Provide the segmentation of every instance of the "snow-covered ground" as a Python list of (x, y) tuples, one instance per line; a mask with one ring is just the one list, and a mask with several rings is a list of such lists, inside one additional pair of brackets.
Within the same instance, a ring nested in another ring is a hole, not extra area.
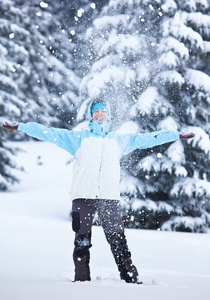
[(66, 164), (70, 158), (68, 153), (51, 144), (43, 142), (26, 142), (22, 143), (13, 143), (14, 146), (20, 146), (25, 151), (18, 153), (17, 162), (25, 168), (25, 172), (17, 172), (22, 182), (13, 187), (10, 192), (0, 193), (0, 300), (35, 300), (49, 299), (53, 300), (78, 299), (92, 300), (98, 298), (102, 300), (155, 299), (207, 300), (210, 296), (210, 235), (139, 230), (126, 230), (128, 243), (133, 256), (133, 260), (137, 267), (144, 285), (127, 284), (119, 280), (117, 269), (101, 228), (93, 226), (93, 235), (91, 253), (91, 266), (92, 282), (76, 283), (71, 282), (74, 274), (72, 257), (74, 236), (69, 219), (69, 214), (71, 207), (69, 196), (72, 172), (70, 164)]

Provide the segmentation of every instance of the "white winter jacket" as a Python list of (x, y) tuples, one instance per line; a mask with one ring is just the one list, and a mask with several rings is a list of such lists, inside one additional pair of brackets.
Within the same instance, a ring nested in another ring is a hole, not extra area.
[(48, 128), (42, 125), (35, 123), (20, 123), (17, 130), (24, 132), (29, 135), (41, 140), (45, 140), (51, 142), (64, 149), (74, 156), (73, 175), (73, 179), (71, 191), (71, 199), (83, 198), (96, 199), (96, 198), (105, 199), (112, 199), (119, 200), (120, 198), (119, 186), (120, 178), (120, 157), (138, 148), (143, 149), (148, 148), (165, 143), (174, 141), (179, 139), (179, 133), (174, 131), (170, 131), (166, 129), (150, 133), (136, 134), (120, 134), (113, 132), (104, 131), (100, 121), (95, 121), (95, 124), (98, 130), (71, 131), (63, 129), (52, 128)]

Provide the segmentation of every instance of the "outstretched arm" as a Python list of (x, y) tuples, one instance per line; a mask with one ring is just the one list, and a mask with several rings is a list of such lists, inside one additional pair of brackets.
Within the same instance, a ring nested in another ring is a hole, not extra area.
[(66, 129), (52, 128), (54, 127), (47, 127), (43, 125), (37, 123), (31, 122), (24, 124), (25, 123), (20, 123), (4, 122), (2, 125), (3, 128), (10, 130), (17, 130), (26, 134), (39, 140), (46, 141), (53, 143), (63, 149), (69, 152), (70, 154), (75, 155), (76, 152), (80, 146), (81, 142), (81, 132), (77, 131), (70, 131)]
[(160, 145), (171, 142), (181, 139), (189, 139), (194, 137), (195, 135), (194, 133), (184, 134), (185, 133), (180, 133), (176, 131), (166, 130), (168, 129), (164, 129), (154, 132), (148, 133), (132, 134), (120, 135), (119, 141), (118, 141), (120, 145), (122, 155), (125, 155), (131, 152), (136, 149), (145, 149)]
[(17, 130), (18, 128), (19, 123), (15, 122), (12, 123), (6, 122), (5, 121), (2, 125), (2, 126), (4, 129), (13, 130)]

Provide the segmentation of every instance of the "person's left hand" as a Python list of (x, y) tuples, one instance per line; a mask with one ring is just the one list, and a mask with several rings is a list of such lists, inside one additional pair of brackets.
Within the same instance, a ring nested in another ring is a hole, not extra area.
[(190, 139), (195, 137), (195, 134), (194, 133), (190, 133), (186, 134), (180, 133), (180, 139), (186, 140), (184, 139)]

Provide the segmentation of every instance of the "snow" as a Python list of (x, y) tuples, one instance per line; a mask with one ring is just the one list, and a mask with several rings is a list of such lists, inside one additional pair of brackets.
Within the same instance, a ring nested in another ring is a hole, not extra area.
[(177, 12), (174, 19), (169, 19), (163, 22), (163, 36), (168, 36), (172, 35), (174, 37), (183, 41), (189, 41), (192, 46), (198, 48), (203, 49), (203, 40), (199, 33), (198, 33), (191, 28), (186, 26), (180, 19), (180, 14), (178, 13)]
[(204, 46), (204, 53), (210, 52), (210, 42), (209, 41), (205, 41), (203, 42)]
[(126, 122), (121, 126), (120, 127), (117, 131), (117, 133), (123, 134), (127, 134), (138, 133), (139, 131), (139, 124), (138, 126), (137, 122), (133, 121), (128, 121)]
[(157, 88), (155, 87), (148, 87), (140, 96), (138, 99), (137, 103), (133, 105), (130, 112), (131, 116), (135, 116), (137, 114), (137, 110), (141, 112), (142, 116), (153, 113), (157, 115), (161, 112), (162, 114), (166, 114), (169, 110), (169, 109), (173, 109), (171, 105), (159, 94)]
[(175, 217), (171, 220), (168, 220), (170, 221), (164, 223), (162, 227), (163, 230), (171, 230), (171, 228), (181, 227), (180, 226), (180, 224), (183, 224), (185, 227), (186, 228), (188, 227), (189, 228), (193, 231), (197, 227), (198, 227), (202, 228), (203, 224), (203, 222), (202, 218), (198, 217), (192, 218), (194, 217), (186, 217), (181, 216), (183, 217)]
[(175, 174), (178, 178), (178, 176), (186, 177), (188, 174), (188, 173), (185, 167), (182, 166), (178, 164), (175, 164), (174, 168), (175, 170)]
[(92, 9), (95, 9), (96, 7), (95, 3), (91, 3), (90, 6)]
[(121, 61), (118, 55), (108, 55), (110, 56), (106, 56), (95, 62), (93, 64), (91, 70), (92, 68), (92, 72), (97, 72), (108, 66), (106, 65), (112, 65), (117, 66), (121, 65)]
[(82, 102), (77, 114), (77, 120), (80, 121), (84, 119), (86, 117), (88, 106), (89, 105), (91, 100), (89, 99), (87, 99)]
[(17, 84), (9, 77), (3, 74), (0, 74), (0, 79), (1, 85), (6, 86), (8, 89), (9, 90), (11, 91), (12, 90), (16, 92), (18, 88)]
[(96, 30), (101, 30), (108, 27), (109, 26), (118, 27), (116, 26), (122, 25), (126, 26), (127, 24), (127, 16), (125, 15), (119, 15), (117, 16), (104, 16), (100, 18), (94, 20), (93, 23), (95, 27)]
[(0, 252), (0, 289), (1, 299), (10, 300), (40, 300), (49, 299), (53, 300), (80, 299), (117, 299), (125, 300), (129, 299), (160, 300), (164, 299), (177, 300), (195, 300), (200, 299), (205, 300), (209, 299), (210, 287), (210, 262), (209, 258), (210, 244), (209, 234), (199, 234), (157, 231), (137, 230), (126, 229), (126, 234), (134, 262), (138, 268), (143, 285), (127, 284), (119, 280), (119, 276), (111, 252), (100, 227), (93, 227), (93, 235), (91, 253), (91, 260), (92, 282), (84, 282), (72, 283), (73, 275), (73, 262), (72, 257), (74, 236), (69, 219), (71, 203), (69, 199), (69, 195), (72, 173), (71, 165), (65, 163), (70, 159), (68, 153), (48, 142), (32, 142), (10, 143), (16, 147), (21, 147), (24, 151), (19, 152), (17, 156), (17, 162), (24, 167), (25, 172), (18, 172), (21, 179), (20, 185), (13, 186), (9, 192), (0, 194), (0, 239), (1, 243)]
[[(23, 102), (14, 95), (10, 95), (10, 99), (14, 102), (8, 103), (10, 104), (5, 107), (5, 114), (8, 116), (10, 116), (10, 119), (14, 117), (21, 116), (21, 109), (19, 108), (23, 108)], [(0, 100), (0, 104), (2, 104), (7, 101), (8, 97), (8, 93), (1, 91)], [(6, 117), (5, 116), (1, 116), (0, 119), (2, 119), (4, 121)], [(12, 80), (11, 81), (12, 83)]]
[(47, 8), (48, 6), (48, 4), (42, 1), (41, 3), (40, 1), (40, 6), (43, 8)]
[(178, 54), (178, 56), (179, 56), (184, 59), (188, 59), (189, 57), (189, 51), (187, 47), (182, 43), (176, 39), (170, 36), (169, 36), (165, 38), (162, 38), (161, 43), (159, 46), (159, 51), (173, 50), (174, 52)]
[(166, 151), (166, 153), (169, 159), (173, 161), (172, 162), (180, 164), (182, 163), (185, 164), (186, 160), (185, 162), (184, 148), (183, 144), (181, 140), (177, 140), (169, 146), (169, 147)]
[(142, 200), (138, 199), (134, 199), (134, 201), (132, 203), (132, 209), (136, 211), (136, 210), (141, 209), (144, 207), (146, 207), (147, 210), (160, 211), (166, 210), (168, 213), (174, 210), (174, 208), (170, 205), (162, 201), (158, 201), (156, 204), (154, 201), (148, 199)]
[(187, 141), (190, 145), (191, 143), (193, 147), (198, 147), (204, 151), (204, 152), (210, 156), (210, 140), (209, 136), (202, 128), (195, 126), (189, 126), (185, 127), (185, 125), (182, 129), (182, 132), (186, 132), (188, 133), (192, 132), (196, 135), (195, 136), (192, 140), (187, 140)]
[(195, 27), (200, 30), (198, 31), (203, 35), (209, 36), (210, 32), (210, 17), (209, 15), (205, 15), (200, 12), (192, 12), (188, 13), (186, 12), (182, 12), (181, 15), (182, 20), (187, 24), (191, 23)]
[[(8, 50), (7, 50), (5, 46), (4, 48), (4, 46), (0, 44), (0, 55), (1, 59), (2, 57), (7, 55), (8, 54)], [(4, 63), (5, 63), (5, 62), (4, 61)]]
[(136, 211), (136, 210), (140, 210), (141, 208), (145, 207), (149, 210), (155, 210), (153, 211), (157, 210), (157, 206), (154, 201), (152, 201), (148, 199), (143, 200), (137, 199), (135, 199), (132, 204), (132, 209)]
[(113, 49), (120, 55), (125, 55), (125, 57), (132, 56), (136, 56), (141, 55), (143, 51), (146, 47), (146, 43), (145, 43), (144, 39), (137, 36), (134, 36), (130, 34), (123, 34), (125, 35), (120, 34), (118, 35), (114, 34), (110, 34), (109, 38), (100, 49), (99, 55), (103, 56), (104, 55), (108, 55), (111, 51)]
[[(143, 185), (141, 185), (137, 179), (130, 176), (127, 172), (123, 171), (121, 173), (120, 191), (123, 194), (135, 195), (139, 192), (138, 191), (142, 194), (144, 193), (144, 189)], [(125, 199), (122, 199), (122, 203), (123, 201)]]
[(55, 71), (50, 73), (50, 77), (52, 78), (52, 82), (53, 82), (58, 85), (61, 84), (62, 84), (63, 78), (63, 77), (59, 72)]
[(156, 82), (158, 82), (158, 81), (163, 84), (169, 83), (172, 84), (178, 84), (180, 87), (185, 82), (183, 77), (175, 70), (166, 70), (168, 71), (163, 71), (158, 74), (155, 79)]
[(206, 74), (198, 70), (190, 69), (188, 69), (185, 76), (186, 81), (190, 87), (193, 86), (196, 90), (200, 90), (206, 92), (210, 94), (210, 77)]
[(154, 170), (156, 172), (160, 171), (160, 165), (156, 158), (157, 157), (153, 154), (151, 155), (149, 155), (140, 160), (137, 166), (137, 170), (141, 169), (145, 171), (150, 172), (152, 170)]
[(171, 130), (178, 131), (179, 129), (179, 125), (177, 121), (176, 120), (175, 121), (173, 117), (169, 116), (167, 117), (163, 120), (162, 120), (159, 122), (157, 127), (161, 129), (163, 129), (168, 128), (166, 129)]
[(137, 64), (136, 67), (137, 77), (137, 81), (145, 80), (149, 80), (149, 72), (147, 68), (142, 64)]
[(170, 51), (166, 53), (163, 53), (161, 56), (158, 60), (158, 64), (161, 66), (166, 66), (171, 69), (176, 68), (179, 64), (179, 60), (178, 56), (171, 51)]
[(82, 81), (80, 88), (80, 90), (87, 88), (88, 94), (90, 97), (94, 98), (98, 95), (100, 94), (101, 90), (106, 89), (108, 84), (110, 83), (115, 86), (119, 85), (121, 82), (125, 82), (125, 84), (129, 85), (135, 81), (135, 72), (131, 69), (127, 67), (126, 67), (107, 66), (107, 67), (101, 70), (101, 72), (93, 72), (86, 76)]
[(181, 192), (183, 196), (185, 196), (186, 199), (194, 199), (194, 197), (198, 197), (202, 200), (205, 201), (209, 201), (210, 195), (210, 182), (209, 182), (205, 180), (194, 178), (185, 178), (181, 179), (176, 183), (175, 184), (171, 191), (171, 195), (174, 195), (178, 197), (178, 196)]
[(164, 4), (161, 5), (161, 6), (163, 13), (167, 13), (166, 14), (177, 10), (177, 4), (172, 0), (166, 0)]

